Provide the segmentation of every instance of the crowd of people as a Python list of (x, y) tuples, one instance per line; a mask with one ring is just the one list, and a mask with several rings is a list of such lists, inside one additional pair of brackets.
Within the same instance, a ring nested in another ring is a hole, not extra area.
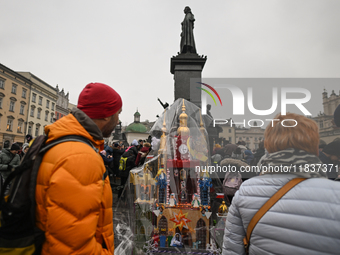
[[(125, 184), (129, 176), (129, 172), (132, 168), (137, 167), (143, 165), (147, 156), (151, 150), (151, 144), (145, 140), (139, 139), (138, 142), (135, 138), (130, 145), (126, 147), (123, 141), (113, 143), (112, 145), (105, 144), (104, 149), (100, 152), (102, 159), (103, 157), (104, 164), (109, 174), (110, 179), (120, 179), (120, 188), (118, 194), (118, 198), (120, 198), (122, 194), (123, 189), (122, 188)], [(122, 166), (121, 158), (126, 158), (125, 167)], [(120, 167), (125, 169), (119, 169)]]

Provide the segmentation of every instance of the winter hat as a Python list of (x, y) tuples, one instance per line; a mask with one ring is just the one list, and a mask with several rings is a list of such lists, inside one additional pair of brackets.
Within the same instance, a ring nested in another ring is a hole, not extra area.
[(26, 134), (26, 139), (28, 143), (34, 138), (29, 134), (27, 136)]
[(30, 146), (29, 145), (28, 143), (24, 143), (22, 146), (22, 151), (24, 151), (26, 147)]
[(10, 146), (10, 141), (6, 140), (4, 143), (4, 148), (9, 148)]
[(19, 151), (20, 150), (20, 146), (18, 144), (14, 143), (13, 143), (10, 149), (10, 150), (14, 150)]
[(138, 145), (138, 141), (135, 139), (134, 139), (131, 144), (133, 146), (137, 146)]
[(119, 147), (119, 144), (118, 143), (114, 143), (114, 147)]
[(99, 119), (109, 117), (113, 115), (121, 109), (122, 105), (122, 100), (119, 94), (113, 89), (109, 86), (101, 83), (90, 83), (83, 89), (79, 96), (77, 108), (81, 110), (86, 114), (92, 119)]
[(336, 140), (332, 142), (327, 145), (323, 148), (323, 152), (330, 155), (334, 155), (340, 157), (340, 140)]
[(104, 150), (100, 151), (100, 155), (101, 154), (104, 156), (106, 156), (106, 152), (107, 151)]
[(339, 104), (334, 113), (334, 122), (338, 128), (339, 126), (340, 128), (340, 106)]

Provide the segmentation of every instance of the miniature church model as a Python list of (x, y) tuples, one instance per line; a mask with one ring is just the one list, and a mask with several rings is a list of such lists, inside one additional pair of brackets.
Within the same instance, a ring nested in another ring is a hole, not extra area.
[[(209, 212), (209, 195), (211, 184), (211, 180), (206, 172), (204, 174), (195, 171), (196, 166), (200, 166), (202, 162), (198, 159), (194, 157), (197, 152), (190, 141), (192, 139), (188, 125), (188, 116), (186, 112), (185, 102), (183, 98), (182, 108), (182, 112), (179, 117), (179, 125), (176, 136), (167, 138), (166, 133), (165, 113), (162, 131), (163, 132), (160, 143), (159, 156), (159, 169), (156, 178), (156, 196), (158, 204), (162, 206), (162, 212), (158, 214), (157, 221), (157, 225), (160, 235), (168, 236), (171, 231), (173, 235), (178, 234), (182, 237), (184, 247), (192, 247), (198, 243), (198, 248), (205, 249), (207, 243), (209, 243), (209, 219), (211, 212)], [(201, 118), (201, 139), (205, 139), (205, 133), (204, 126)], [(173, 147), (173, 153), (166, 151)], [(207, 144), (204, 142), (200, 146)], [(171, 146), (167, 142), (173, 144)], [(167, 157), (171, 154), (171, 158)]]

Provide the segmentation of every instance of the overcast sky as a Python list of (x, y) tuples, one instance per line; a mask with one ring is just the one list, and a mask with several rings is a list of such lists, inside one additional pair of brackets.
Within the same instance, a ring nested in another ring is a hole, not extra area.
[[(216, 0), (212, 1), (154, 0), (115, 1), (89, 0), (34, 0), (30, 1), (0, 0), (1, 13), (0, 18), (0, 63), (16, 71), (29, 71), (54, 87), (58, 85), (70, 94), (70, 102), (76, 104), (79, 93), (87, 83), (96, 81), (106, 83), (118, 91), (123, 99), (123, 111), (120, 118), (124, 124), (131, 123), (137, 107), (141, 115), (141, 120), (155, 120), (157, 114), (161, 114), (162, 108), (156, 97), (171, 104), (174, 99), (174, 83), (170, 68), (170, 60), (179, 50), (181, 23), (184, 18), (184, 6), (190, 6), (196, 19), (194, 33), (198, 53), (208, 58), (202, 74), (204, 78), (253, 77), (267, 77), (340, 78), (340, 0)], [(314, 87), (310, 89), (312, 93), (320, 93), (319, 110), (322, 110), (321, 95), (323, 88)], [(340, 84), (333, 87), (326, 87), (329, 93), (334, 89), (338, 95), (340, 88)]]

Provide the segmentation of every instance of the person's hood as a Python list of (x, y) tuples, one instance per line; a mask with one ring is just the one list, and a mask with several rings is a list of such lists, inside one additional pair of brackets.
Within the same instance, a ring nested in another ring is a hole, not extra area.
[(77, 108), (73, 108), (71, 113), (65, 116), (54, 123), (45, 127), (45, 132), (48, 136), (47, 143), (49, 143), (61, 137), (69, 135), (76, 135), (84, 137), (90, 140), (91, 142), (102, 150), (103, 150), (104, 146), (104, 142), (101, 130), (98, 127), (86, 114)]
[(14, 155), (10, 152), (10, 149), (8, 148), (4, 148), (3, 147), (2, 152), (8, 155), (12, 155), (10, 154)]

